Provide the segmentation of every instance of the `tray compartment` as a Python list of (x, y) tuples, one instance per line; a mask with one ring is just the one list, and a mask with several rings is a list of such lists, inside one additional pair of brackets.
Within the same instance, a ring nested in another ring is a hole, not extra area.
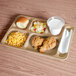
[[(11, 29), (9, 29), (9, 30), (4, 37), (1, 42), (2, 44), (5, 44), (5, 45), (12, 46), (5, 43), (6, 40), (11, 32), (12, 33), (12, 32), (20, 32), (26, 35), (27, 35), (27, 38), (22, 47), (19, 47), (19, 48), (23, 48), (25, 43), (27, 42), (27, 39), (28, 39), (29, 33), (27, 31), (24, 31), (24, 30), (19, 30), (19, 29), (11, 28)], [(13, 47), (15, 47), (13, 46)], [(18, 47), (17, 47), (18, 48)]]
[[(35, 34), (31, 34), (28, 40), (28, 47), (27, 45), (26, 49), (31, 51), (40, 53), (38, 50), (39, 49), (34, 49), (31, 42), (32, 42), (32, 38), (35, 36), (38, 36), (44, 38), (44, 39), (48, 37), (52, 37), (49, 35), (50, 36), (46, 35)], [(45, 51), (47, 52), (42, 53), (43, 54), (50, 55), (51, 56), (56, 54), (57, 52), (57, 50), (60, 40), (61, 39), (55, 36), (57, 42), (57, 46), (53, 49)]]
[[(32, 32), (31, 29), (34, 24), (34, 22), (39, 22), (44, 23), (45, 22), (46, 24), (46, 20), (35, 18), (34, 17), (29, 27), (29, 31), (32, 33), (37, 33), (38, 34), (37, 32)], [(44, 32), (43, 33), (39, 33), (42, 34), (50, 34), (50, 32), (48, 26), (46, 26), (46, 28)]]
[[(11, 26), (11, 28), (15, 28), (23, 30), (27, 30), (29, 27), (32, 20), (32, 18), (27, 16), (23, 16), (19, 15), (21, 16), (17, 16)], [(22, 29), (22, 28), (17, 27), (16, 22), (18, 18), (21, 18), (19, 17), (24, 17), (28, 19), (29, 21), (29, 22), (26, 27), (27, 28)]]

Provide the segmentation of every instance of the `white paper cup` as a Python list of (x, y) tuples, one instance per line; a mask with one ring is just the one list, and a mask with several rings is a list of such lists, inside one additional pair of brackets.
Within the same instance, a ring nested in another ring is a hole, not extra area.
[(62, 18), (57, 16), (54, 16), (52, 17), (47, 20), (47, 24), (52, 35), (58, 35), (61, 31), (62, 28), (65, 24), (64, 18), (63, 20)]

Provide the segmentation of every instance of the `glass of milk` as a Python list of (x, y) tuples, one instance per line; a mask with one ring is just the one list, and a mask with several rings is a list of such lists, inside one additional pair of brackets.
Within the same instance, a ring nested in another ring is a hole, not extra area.
[(62, 28), (65, 24), (65, 22), (63, 18), (56, 16), (54, 16), (52, 17), (47, 20), (47, 24), (52, 35), (58, 35), (61, 31)]

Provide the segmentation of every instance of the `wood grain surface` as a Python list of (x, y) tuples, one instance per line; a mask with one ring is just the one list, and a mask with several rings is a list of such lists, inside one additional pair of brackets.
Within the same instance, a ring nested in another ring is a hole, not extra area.
[[(74, 33), (74, 34), (71, 45), (69, 53), (69, 55), (68, 59), (64, 61), (65, 60), (60, 60), (53, 58), (45, 56), (40, 54), (41, 55), (33, 53), (23, 50), (16, 49), (11, 47), (9, 48), (0, 44), (0, 76), (76, 76), (76, 31)], [(59, 16), (65, 19), (66, 23), (68, 23), (74, 27), (75, 29), (73, 29), (76, 30), (76, 4), (76, 0), (0, 0), (0, 42), (1, 40), (2, 39), (4, 35), (7, 31), (10, 26), (15, 18), (17, 16), (23, 14), (21, 15), (26, 15), (31, 16), (38, 17), (42, 18), (47, 19), (52, 16)]]

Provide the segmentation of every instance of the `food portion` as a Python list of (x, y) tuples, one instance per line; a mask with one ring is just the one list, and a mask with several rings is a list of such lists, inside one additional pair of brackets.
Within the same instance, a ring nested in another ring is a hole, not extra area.
[(46, 29), (47, 25), (46, 22), (35, 21), (33, 24), (33, 25), (30, 30), (33, 32), (40, 33), (44, 33)]
[(22, 29), (26, 28), (29, 22), (29, 20), (25, 17), (21, 17), (17, 19), (16, 23), (17, 27)]
[(56, 47), (56, 39), (53, 37), (43, 38), (38, 36), (34, 36), (32, 40), (32, 46), (33, 46), (37, 49), (39, 49), (39, 52), (44, 52), (48, 50), (52, 49)]
[(56, 47), (56, 39), (53, 37), (49, 37), (44, 40), (46, 41), (44, 41), (42, 46), (41, 46), (39, 51), (42, 52), (46, 52), (44, 51), (52, 49)]
[(5, 42), (6, 44), (17, 47), (22, 47), (25, 42), (27, 38), (27, 35), (25, 35), (20, 32), (12, 32), (12, 34), (11, 32)]
[(36, 37), (33, 37), (32, 42), (32, 46), (36, 49), (40, 46), (41, 46), (44, 40), (44, 39), (38, 36), (34, 36)]

